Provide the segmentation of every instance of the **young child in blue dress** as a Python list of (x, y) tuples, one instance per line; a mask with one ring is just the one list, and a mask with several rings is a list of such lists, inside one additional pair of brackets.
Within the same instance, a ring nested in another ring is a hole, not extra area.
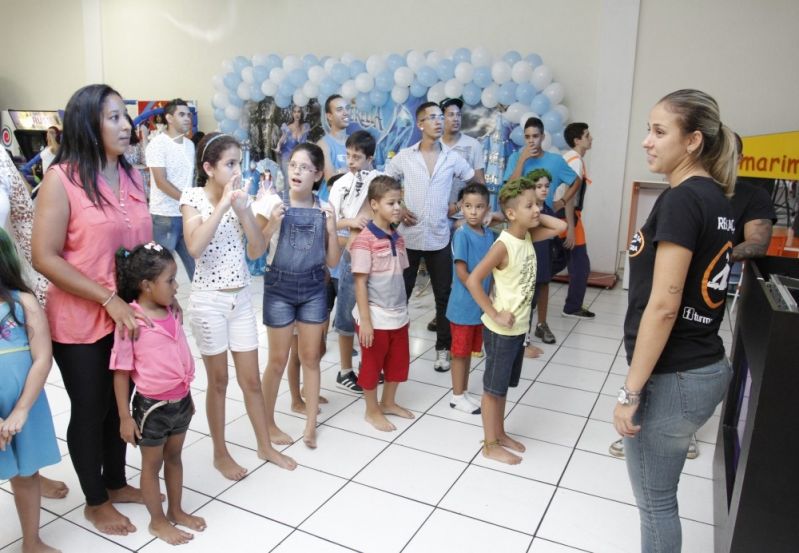
[(50, 410), (43, 388), (52, 364), (52, 354), (50, 334), (46, 317), (29, 287), (24, 282), (14, 246), (6, 232), (0, 227), (0, 480), (10, 479), (23, 534), (22, 550), (26, 552), (48, 553), (58, 551), (42, 542), (39, 535), (40, 515), (40, 468), (58, 463), (61, 457), (57, 444)]

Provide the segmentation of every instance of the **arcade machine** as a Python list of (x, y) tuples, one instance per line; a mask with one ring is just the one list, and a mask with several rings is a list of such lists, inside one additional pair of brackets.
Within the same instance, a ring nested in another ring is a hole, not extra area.
[[(1, 139), (3, 147), (9, 150), (12, 158), (20, 169), (27, 168), (35, 163), (33, 159), (38, 157), (39, 153), (46, 145), (46, 133), (48, 128), (52, 126), (62, 128), (62, 111), (33, 111), (8, 109), (0, 112)], [(30, 171), (23, 171), (26, 177), (30, 176)]]

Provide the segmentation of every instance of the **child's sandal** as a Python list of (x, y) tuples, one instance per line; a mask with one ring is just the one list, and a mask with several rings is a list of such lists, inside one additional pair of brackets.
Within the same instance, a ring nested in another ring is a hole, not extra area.
[(481, 440), (483, 452), (486, 456), (488, 453), (488, 448), (495, 446), (499, 446), (500, 444), (499, 439), (496, 439), (491, 441)]

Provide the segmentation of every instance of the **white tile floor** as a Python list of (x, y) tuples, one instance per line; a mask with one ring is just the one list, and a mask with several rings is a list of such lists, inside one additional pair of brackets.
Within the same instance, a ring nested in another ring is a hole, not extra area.
[[(416, 413), (415, 421), (397, 420), (398, 431), (389, 434), (376, 431), (363, 421), (364, 401), (334, 387), (339, 358), (335, 333), (330, 335), (322, 367), (323, 394), (329, 399), (320, 416), (319, 449), (310, 451), (299, 441), (285, 449), (300, 465), (295, 472), (284, 471), (257, 459), (254, 438), (232, 370), (229, 387), (227, 436), (233, 456), (250, 471), (248, 478), (236, 483), (224, 479), (211, 465), (211, 442), (204, 410), (206, 380), (199, 355), (197, 377), (193, 384), (197, 410), (184, 447), (184, 508), (207, 518), (208, 529), (180, 551), (294, 552), (359, 551), (377, 552), (486, 551), (548, 553), (589, 552), (633, 552), (639, 550), (638, 518), (624, 463), (608, 455), (608, 445), (617, 437), (610, 423), (615, 394), (626, 372), (621, 325), (627, 301), (626, 291), (589, 289), (586, 301), (597, 313), (596, 321), (577, 321), (560, 317), (565, 287), (552, 284), (549, 320), (558, 341), (554, 346), (541, 345), (547, 353), (539, 360), (525, 360), (521, 384), (509, 394), (506, 428), (528, 447), (521, 465), (510, 467), (480, 456), (481, 418), (453, 411), (448, 405), (450, 376), (432, 371), (434, 335), (425, 328), (433, 313), (431, 294), (411, 299), (411, 379), (399, 388), (398, 400)], [(93, 531), (82, 515), (82, 498), (64, 441), (70, 406), (57, 369), (53, 370), (46, 387), (64, 460), (59, 465), (42, 470), (45, 475), (66, 481), (72, 490), (65, 500), (42, 502), (42, 537), (65, 552), (164, 551), (172, 549), (146, 533), (147, 513), (142, 505), (121, 506), (140, 531), (124, 538), (104, 537)], [(712, 454), (719, 417), (714, 417), (699, 433), (701, 456), (686, 463), (679, 494), (685, 553), (712, 551)], [(21, 551), (20, 534), (9, 483), (0, 484), (0, 551)], [(300, 438), (304, 421), (291, 411), (285, 382), (278, 403), (278, 424), (293, 437)], [(483, 359), (474, 359), (470, 390), (480, 394)], [(138, 483), (139, 451), (129, 448), (129, 479)], [(260, 278), (252, 282), (256, 305), (260, 306)], [(260, 361), (265, 363), (266, 337), (261, 327)], [(179, 297), (186, 306), (189, 286), (184, 280)], [(729, 350), (730, 326), (725, 320), (723, 337)]]

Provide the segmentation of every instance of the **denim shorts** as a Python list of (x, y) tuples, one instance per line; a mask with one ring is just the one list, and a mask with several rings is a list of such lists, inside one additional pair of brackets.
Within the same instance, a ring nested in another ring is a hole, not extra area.
[(327, 272), (321, 267), (306, 273), (292, 273), (275, 269), (268, 267), (264, 275), (263, 316), (263, 322), (267, 327), (281, 328), (297, 322), (308, 324), (321, 324), (326, 322), (329, 315), (327, 305), (328, 300), (327, 285)]
[(194, 412), (194, 404), (190, 393), (181, 399), (168, 402), (153, 409), (150, 409), (161, 401), (135, 393), (132, 402), (132, 416), (141, 433), (141, 439), (137, 441), (140, 446), (150, 447), (163, 445), (170, 436), (182, 434), (187, 431)]
[(509, 387), (517, 387), (520, 379), (523, 357), (525, 335), (505, 336), (493, 332), (487, 328), (483, 328), (483, 340), (486, 352), (486, 357), (483, 382), (484, 392), (499, 397), (505, 397)]
[(338, 281), (337, 300), (333, 325), (334, 330), (340, 335), (347, 336), (354, 336), (355, 330), (355, 325), (353, 315), (353, 309), (356, 303), (354, 288), (354, 282), (351, 267), (351, 259), (349, 251), (345, 250), (342, 255), (340, 265), (340, 275)]
[(201, 290), (191, 290), (189, 308), (192, 332), (201, 354), (208, 356), (219, 354), (229, 349), (234, 352), (243, 352), (252, 351), (258, 348), (257, 324), (249, 287), (237, 291)]

